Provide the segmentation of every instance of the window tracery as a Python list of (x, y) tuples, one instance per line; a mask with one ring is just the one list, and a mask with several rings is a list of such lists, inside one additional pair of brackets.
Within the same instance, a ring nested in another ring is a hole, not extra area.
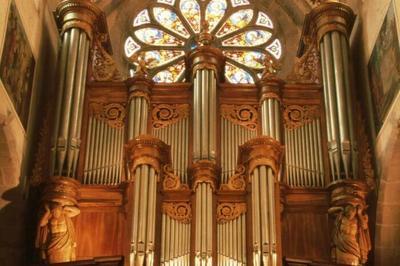
[(209, 32), (215, 36), (213, 45), (222, 49), (227, 59), (225, 70), (225, 77), (228, 82), (239, 84), (253, 84), (258, 80), (264, 67), (264, 62), (268, 54), (278, 61), (282, 56), (282, 43), (276, 36), (276, 30), (270, 17), (262, 10), (248, 0), (157, 0), (156, 2), (139, 12), (133, 20), (132, 29), (125, 43), (125, 54), (127, 58), (140, 57), (146, 62), (150, 75), (155, 82), (166, 83), (180, 82), (185, 80), (185, 54), (197, 47), (196, 37), (202, 30), (203, 22), (207, 21)]

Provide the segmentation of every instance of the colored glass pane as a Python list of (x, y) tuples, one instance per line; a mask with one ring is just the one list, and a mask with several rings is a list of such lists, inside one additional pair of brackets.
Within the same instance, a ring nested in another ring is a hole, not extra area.
[(259, 12), (256, 24), (257, 25), (264, 26), (273, 29), (273, 25), (272, 21), (269, 17), (268, 15), (263, 12)]
[(183, 74), (185, 69), (184, 65), (185, 65), (183, 61), (182, 61), (177, 64), (170, 66), (165, 70), (158, 72), (153, 78), (154, 82), (164, 83), (168, 83), (177, 82), (179, 79)]
[(264, 44), (265, 43), (270, 39), (271, 35), (271, 33), (267, 31), (261, 30), (251, 30), (239, 34), (230, 38), (226, 40), (221, 43), (225, 46), (233, 46), (238, 47), (243, 46), (248, 47), (252, 47)]
[(281, 59), (280, 58), (282, 54), (282, 50), (281, 43), (278, 39), (276, 39), (268, 46), (267, 46), (266, 50), (271, 54), (277, 59)]
[(182, 46), (184, 42), (180, 40), (171, 35), (164, 32), (158, 29), (154, 28), (144, 28), (136, 31), (135, 34), (138, 39), (143, 42), (150, 45), (167, 46)]
[(227, 8), (227, 2), (224, 0), (211, 0), (207, 6), (206, 11), (206, 20), (209, 24), (209, 30), (212, 31), (217, 25), (220, 21), (224, 15)]
[(173, 6), (175, 4), (175, 0), (159, 0), (156, 2), (161, 3), (167, 4)]
[(254, 80), (252, 76), (246, 71), (233, 65), (229, 63), (227, 63), (225, 67), (225, 76), (230, 83), (239, 84), (254, 84)]
[(265, 56), (264, 54), (260, 52), (250, 51), (227, 51), (223, 53), (229, 58), (245, 66), (257, 69), (263, 69), (264, 67), (263, 62), (264, 64)]
[(182, 56), (184, 56), (185, 53), (182, 51), (162, 50), (151, 50), (153, 51), (149, 51), (141, 52), (140, 54), (145, 61), (146, 61), (147, 65), (150, 69), (153, 68), (161, 66), (173, 61)]
[(253, 16), (253, 10), (249, 9), (244, 9), (246, 10), (241, 10), (231, 15), (218, 32), (216, 37), (221, 37), (245, 27), (249, 24)]
[(134, 26), (138, 26), (146, 24), (150, 22), (150, 18), (147, 9), (143, 10), (142, 10), (135, 19), (133, 25)]
[(155, 18), (163, 27), (167, 28), (180, 35), (186, 38), (190, 36), (188, 32), (183, 25), (177, 14), (169, 9), (168, 9), (161, 7), (156, 7), (153, 9), (153, 13)]
[(125, 54), (128, 58), (130, 57), (137, 51), (141, 48), (133, 39), (132, 37), (128, 37), (126, 41), (125, 42), (124, 51), (125, 49)]
[(231, 3), (233, 7), (248, 5), (249, 3), (249, 1), (245, 0), (231, 0)]
[(193, 31), (197, 33), (200, 32), (200, 21), (201, 19), (200, 6), (196, 0), (181, 0), (180, 5), (180, 9), (182, 13), (182, 14), (193, 30)]

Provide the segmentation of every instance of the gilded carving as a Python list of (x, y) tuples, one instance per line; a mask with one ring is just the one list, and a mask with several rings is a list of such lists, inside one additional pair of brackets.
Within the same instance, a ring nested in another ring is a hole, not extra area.
[(265, 57), (263, 64), (264, 64), (264, 68), (261, 79), (271, 79), (276, 78), (277, 74), (281, 69), (282, 68), (282, 64), (278, 61), (273, 58), (272, 55), (268, 54), (266, 54)]
[(304, 37), (303, 39), (307, 48), (306, 52), (299, 58), (296, 58), (296, 61), (294, 65), (293, 74), (289, 75), (288, 79), (304, 83), (311, 83), (320, 84), (321, 80), (321, 71), (319, 51), (314, 43), (312, 43), (309, 37)]
[(257, 166), (269, 166), (274, 172), (276, 176), (279, 173), (282, 162), (284, 150), (282, 145), (276, 140), (270, 137), (264, 136), (252, 139), (239, 147), (239, 163), (245, 166), (247, 170), (249, 176)]
[(216, 179), (218, 175), (218, 171), (217, 166), (214, 161), (204, 160), (200, 160), (195, 162), (192, 166), (192, 170), (193, 182), (192, 189), (195, 191), (198, 185), (202, 183), (206, 183), (210, 184), (213, 190), (215, 191), (216, 187)]
[(167, 164), (163, 166), (163, 191), (168, 191), (189, 190), (189, 188), (187, 184), (182, 184), (179, 176), (178, 176), (174, 174), (172, 166), (169, 164)]
[(189, 113), (189, 105), (187, 104), (161, 104), (157, 105), (153, 105), (152, 116), (152, 122), (153, 128), (157, 129), (164, 128), (179, 121), (180, 120), (185, 118), (188, 117)]
[(96, 37), (93, 46), (91, 50), (92, 56), (91, 55), (92, 65), (92, 76), (95, 81), (122, 81), (122, 77), (120, 71), (119, 71), (115, 62), (109, 53), (104, 49), (102, 44), (100, 40), (102, 37)]
[(220, 188), (220, 190), (225, 191), (245, 191), (246, 189), (246, 168), (242, 165), (238, 165), (233, 176), (229, 177), (228, 182), (227, 184), (222, 184)]
[(222, 202), (218, 204), (217, 209), (217, 215), (216, 213), (218, 223), (221, 224), (231, 221), (246, 213), (247, 209), (246, 203), (232, 203)]
[(328, 212), (335, 217), (335, 221), (332, 235), (331, 256), (333, 261), (339, 264), (350, 265), (359, 265), (367, 262), (368, 254), (371, 249), (371, 244), (368, 223), (368, 216), (366, 213), (367, 206), (365, 200), (367, 194), (368, 188), (364, 182), (357, 180), (341, 180), (329, 185), (331, 192), (331, 207)]
[(170, 155), (170, 146), (166, 144), (160, 140), (150, 135), (142, 135), (134, 139), (129, 141), (125, 146), (126, 155), (126, 159), (128, 163), (131, 176), (134, 176), (135, 171), (138, 166), (143, 165), (149, 165), (154, 168), (158, 175), (160, 175), (162, 166), (171, 162)]
[(80, 211), (77, 205), (78, 190), (79, 182), (73, 179), (65, 177), (51, 177), (48, 181), (44, 190), (42, 199), (43, 205), (43, 212), (39, 220), (38, 228), (35, 246), (39, 249), (42, 259), (48, 263), (56, 263), (67, 262), (75, 260), (76, 256), (75, 257), (76, 242), (74, 226), (72, 222), (71, 218), (78, 215)]
[(221, 116), (235, 124), (237, 124), (246, 128), (253, 131), (257, 130), (258, 122), (258, 113), (257, 108), (256, 106), (248, 105), (230, 105), (225, 104), (221, 105)]
[(89, 108), (92, 115), (96, 118), (103, 121), (107, 122), (107, 124), (111, 127), (116, 128), (120, 128), (124, 127), (124, 122), (126, 114), (126, 110), (124, 106), (122, 104), (118, 103), (109, 103), (109, 104), (93, 102), (92, 104), (91, 102)]
[(191, 205), (187, 202), (164, 202), (162, 205), (162, 211), (171, 218), (185, 224), (190, 224), (192, 217)]
[(317, 105), (302, 105), (304, 106), (296, 105), (286, 105), (284, 108), (283, 116), (284, 120), (284, 124), (286, 128), (290, 129), (294, 129), (302, 126), (311, 122), (320, 117), (320, 107)]

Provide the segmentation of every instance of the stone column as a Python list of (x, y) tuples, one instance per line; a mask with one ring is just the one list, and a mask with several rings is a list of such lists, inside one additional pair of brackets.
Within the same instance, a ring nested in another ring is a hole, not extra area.
[(130, 252), (130, 265), (134, 266), (151, 265), (157, 265), (157, 259), (155, 256), (156, 247), (161, 245), (155, 242), (156, 238), (156, 234), (157, 208), (157, 188), (163, 166), (170, 163), (170, 149), (168, 145), (158, 139), (148, 135), (141, 135), (129, 141), (126, 146), (126, 156), (129, 162), (129, 168), (130, 174), (134, 183), (134, 196), (132, 214), (131, 251)]
[(225, 60), (222, 52), (218, 49), (211, 46), (213, 39), (212, 35), (207, 32), (207, 25), (203, 25), (203, 29), (198, 37), (199, 47), (192, 52), (188, 58), (188, 64), (191, 69), (191, 73), (193, 84), (193, 143), (193, 188), (195, 192), (195, 218), (193, 218), (195, 230), (194, 242), (195, 258), (194, 264), (199, 265), (210, 266), (216, 263), (213, 252), (216, 248), (213, 238), (216, 228), (214, 211), (215, 191), (218, 168), (216, 164), (217, 144), (217, 82), (222, 74)]
[(55, 121), (52, 137), (51, 164), (51, 175), (72, 177), (76, 178), (76, 171), (80, 146), (81, 125), (82, 119), (86, 80), (87, 67), (89, 51), (95, 24), (102, 13), (94, 4), (89, 1), (79, 0), (64, 0), (59, 3), (56, 12), (57, 20), (61, 30), (61, 37), (62, 41), (58, 66), (58, 83), (57, 87), (58, 95), (56, 100)]

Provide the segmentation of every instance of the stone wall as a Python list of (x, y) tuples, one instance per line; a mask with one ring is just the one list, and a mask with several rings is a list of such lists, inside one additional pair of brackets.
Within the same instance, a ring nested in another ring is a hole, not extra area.
[[(58, 41), (58, 35), (53, 16), (47, 5), (47, 0), (15, 0), (16, 6), (33, 53), (36, 63), (27, 129), (23, 127), (1, 80), (0, 81), (0, 265), (25, 265), (27, 236), (26, 229), (27, 221), (26, 216), (28, 207), (27, 198), (27, 176), (29, 167), (32, 163), (32, 151), (37, 148), (37, 135), (39, 124), (40, 112), (43, 101), (44, 90), (48, 91), (52, 89), (56, 64)], [(11, 0), (0, 0), (0, 51), (3, 50), (4, 41)]]

